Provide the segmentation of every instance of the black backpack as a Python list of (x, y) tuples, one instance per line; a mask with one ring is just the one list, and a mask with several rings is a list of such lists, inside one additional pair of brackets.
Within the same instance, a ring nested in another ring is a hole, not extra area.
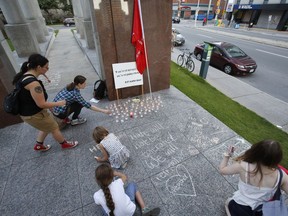
[(94, 84), (94, 91), (93, 95), (95, 99), (100, 100), (104, 98), (106, 94), (106, 85), (105, 81), (101, 80), (97, 80)]
[(16, 88), (10, 93), (6, 96), (5, 96), (3, 104), (4, 108), (4, 111), (10, 114), (14, 115), (18, 115), (19, 113), (19, 103), (18, 96), (21, 90), (21, 85), (19, 81), (16, 85)]
[(29, 74), (25, 75), (16, 83), (15, 89), (12, 92), (5, 96), (3, 103), (4, 111), (10, 114), (14, 115), (18, 115), (19, 113), (20, 108), (19, 105), (19, 101), (18, 97), (20, 92), (22, 88), (22, 81), (23, 77), (25, 77), (30, 76), (35, 78), (33, 75)]

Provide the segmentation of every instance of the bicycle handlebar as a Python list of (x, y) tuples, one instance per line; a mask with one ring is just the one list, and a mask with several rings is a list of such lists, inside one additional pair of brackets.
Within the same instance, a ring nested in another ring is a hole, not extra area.
[(183, 49), (178, 49), (182, 51), (183, 50), (190, 50), (187, 48)]

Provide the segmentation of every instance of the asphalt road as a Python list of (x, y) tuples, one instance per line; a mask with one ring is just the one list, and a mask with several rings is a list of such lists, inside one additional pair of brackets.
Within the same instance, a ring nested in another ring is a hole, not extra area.
[[(287, 91), (288, 83), (287, 69), (288, 65), (288, 50), (284, 48), (275, 47), (270, 45), (261, 44), (256, 42), (239, 39), (232, 37), (216, 33), (207, 32), (200, 29), (194, 28), (194, 23), (187, 24), (183, 24), (173, 24), (173, 27), (177, 28), (186, 39), (186, 43), (181, 47), (177, 47), (178, 49), (187, 48), (193, 51), (196, 44), (200, 43), (204, 41), (224, 41), (232, 43), (238, 46), (250, 56), (255, 60), (258, 66), (256, 72), (248, 76), (240, 77), (236, 77), (246, 83), (283, 101), (288, 102), (288, 95)], [(282, 35), (271, 35), (266, 34), (265, 38), (269, 39), (282, 40), (287, 38)], [(241, 31), (241, 35), (243, 32), (247, 35), (256, 36), (263, 38), (263, 33), (259, 32), (245, 31)], [(225, 31), (234, 31), (236, 30), (225, 29)]]

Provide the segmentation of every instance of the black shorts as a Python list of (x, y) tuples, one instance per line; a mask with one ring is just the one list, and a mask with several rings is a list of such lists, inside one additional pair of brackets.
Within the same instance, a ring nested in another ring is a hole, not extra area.
[(249, 206), (247, 206), (241, 205), (237, 203), (232, 199), (229, 203), (228, 206), (231, 216), (263, 216), (262, 211), (253, 211), (251, 207)]

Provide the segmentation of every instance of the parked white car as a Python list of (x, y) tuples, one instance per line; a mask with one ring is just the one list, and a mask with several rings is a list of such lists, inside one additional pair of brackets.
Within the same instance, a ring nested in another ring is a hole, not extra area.
[(174, 38), (173, 42), (174, 46), (180, 46), (184, 44), (185, 43), (185, 39), (177, 29), (173, 28), (172, 27), (172, 32), (173, 32), (175, 36), (172, 38)]

